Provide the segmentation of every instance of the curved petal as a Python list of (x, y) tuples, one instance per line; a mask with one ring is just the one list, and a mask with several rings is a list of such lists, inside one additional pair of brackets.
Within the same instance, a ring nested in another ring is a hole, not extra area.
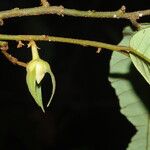
[(55, 77), (52, 71), (51, 70), (50, 65), (48, 63), (49, 66), (47, 71), (50, 75), (52, 82), (52, 93), (49, 101), (47, 105), (48, 108), (50, 104), (52, 99), (53, 99), (54, 94), (56, 89), (56, 82)]

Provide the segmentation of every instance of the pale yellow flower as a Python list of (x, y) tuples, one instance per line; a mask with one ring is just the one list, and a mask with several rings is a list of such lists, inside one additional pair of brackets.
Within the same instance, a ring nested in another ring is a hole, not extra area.
[(45, 111), (43, 106), (42, 95), (41, 88), (41, 84), (40, 84), (46, 73), (49, 73), (51, 77), (53, 87), (52, 89), (52, 93), (49, 101), (47, 105), (48, 107), (54, 95), (56, 87), (56, 83), (54, 75), (51, 70), (49, 63), (39, 58), (37, 47), (34, 41), (31, 41), (29, 46), (31, 46), (32, 52), (32, 59), (27, 65), (26, 71), (27, 70), (26, 80), (28, 87), (29, 90), (31, 94), (36, 102), (41, 108), (43, 111), (44, 113)]

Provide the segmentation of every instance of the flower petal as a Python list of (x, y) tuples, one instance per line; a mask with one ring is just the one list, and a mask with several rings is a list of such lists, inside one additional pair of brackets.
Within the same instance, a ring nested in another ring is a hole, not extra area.
[[(44, 64), (40, 58), (40, 61), (38, 60), (36, 65), (36, 80), (38, 84), (41, 82), (45, 74), (45, 67)], [(39, 61), (39, 62), (38, 61)], [(40, 62), (41, 61), (41, 62)]]
[(47, 73), (49, 73), (52, 81), (52, 92), (49, 102), (48, 101), (47, 108), (49, 106), (54, 95), (56, 88), (56, 82), (55, 77), (52, 71), (51, 70), (50, 65), (48, 63), (47, 69)]
[(38, 105), (39, 106), (40, 106), (43, 111), (44, 112), (45, 112), (44, 109), (42, 100), (41, 85), (39, 84), (37, 84), (36, 79), (36, 69), (35, 68), (31, 71), (27, 71), (26, 81), (27, 83), (28, 88), (35, 101)]

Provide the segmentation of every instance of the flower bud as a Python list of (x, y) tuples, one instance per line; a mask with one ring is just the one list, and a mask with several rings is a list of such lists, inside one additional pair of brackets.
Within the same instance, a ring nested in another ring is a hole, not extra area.
[(44, 110), (45, 112), (43, 105), (42, 97), (41, 86), (41, 82), (44, 77), (46, 73), (49, 73), (51, 77), (53, 89), (52, 88), (52, 93), (49, 101), (47, 106), (49, 106), (50, 103), (53, 97), (55, 92), (56, 84), (55, 78), (52, 72), (49, 63), (39, 58), (39, 57), (37, 49), (35, 42), (32, 41), (31, 47), (32, 49), (32, 56), (34, 56), (31, 61), (27, 64), (27, 68), (26, 69), (27, 71), (26, 80), (28, 87), (29, 90), (31, 94), (35, 100), (38, 105), (40, 106), (44, 113)]

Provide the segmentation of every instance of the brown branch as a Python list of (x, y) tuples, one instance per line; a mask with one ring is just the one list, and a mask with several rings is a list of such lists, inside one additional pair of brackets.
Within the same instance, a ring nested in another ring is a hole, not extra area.
[[(108, 12), (94, 11), (90, 10), (86, 11), (77, 10), (73, 9), (69, 9), (65, 8), (62, 6), (47, 6), (47, 3), (49, 3), (45, 0), (41, 0), (43, 6), (31, 8), (26, 8), (22, 9), (16, 8), (11, 10), (1, 11), (0, 14), (0, 18), (1, 20), (15, 17), (30, 16), (38, 15), (51, 14), (55, 14), (64, 16), (65, 15), (77, 17), (81, 17), (98, 18), (107, 18), (122, 19), (126, 19), (130, 20), (130, 21), (135, 23), (135, 21), (141, 18), (141, 17), (150, 15), (150, 9), (146, 10), (143, 10), (131, 12), (126, 12), (126, 10), (125, 6), (122, 6), (119, 10), (115, 11)], [(45, 5), (48, 7), (43, 7)]]
[(18, 59), (9, 54), (6, 50), (3, 50), (1, 51), (2, 53), (11, 63), (16, 64), (22, 67), (26, 67), (27, 64), (21, 61), (18, 61)]
[[(146, 16), (150, 15), (150, 9), (131, 12), (126, 12), (126, 7), (122, 6), (119, 10), (115, 11), (108, 12), (94, 11), (88, 10), (90, 11), (84, 11), (64, 8), (63, 6), (50, 6), (47, 0), (41, 0), (41, 2), (42, 6), (38, 7), (30, 8), (18, 9), (20, 8), (11, 9), (13, 10), (0, 11), (0, 25), (4, 24), (3, 23), (3, 20), (6, 19), (15, 17), (32, 16), (50, 14), (55, 14), (64, 16), (65, 15), (77, 17), (101, 18), (106, 18), (123, 19), (127, 19), (131, 21), (134, 26), (138, 27), (140, 26), (137, 20), (144, 16)], [(0, 34), (0, 40), (16, 40), (21, 41), (25, 40), (28, 41), (35, 40), (59, 42), (75, 44), (86, 46), (90, 46), (98, 48), (104, 48), (115, 51), (125, 51), (133, 53), (141, 57), (143, 57), (144, 61), (146, 59), (144, 56), (140, 56), (137, 52), (129, 47), (119, 46), (104, 43), (95, 41), (84, 40), (67, 38), (59, 37), (48, 36), (42, 35), (44, 36), (32, 35), (17, 35), (19, 36), (11, 35), (4, 35)], [(17, 64), (21, 66), (26, 67), (26, 63), (19, 61), (4, 50), (8, 49), (8, 44), (4, 43), (5, 42), (0, 42), (0, 49), (2, 49), (2, 53), (6, 56), (6, 58), (14, 64)], [(6, 46), (1, 46), (1, 44), (3, 45), (4, 44)], [(150, 62), (149, 58), (147, 61)]]

